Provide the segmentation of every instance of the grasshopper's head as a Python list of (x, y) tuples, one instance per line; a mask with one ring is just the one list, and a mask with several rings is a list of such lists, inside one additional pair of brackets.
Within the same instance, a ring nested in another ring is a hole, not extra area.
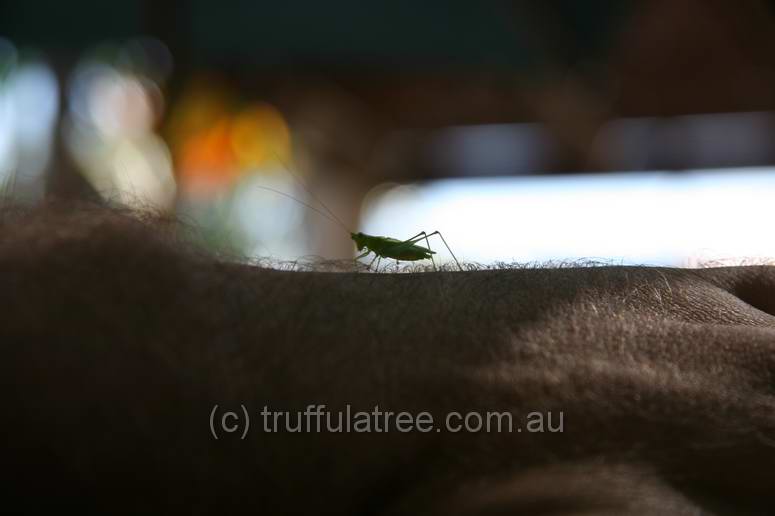
[(362, 251), (366, 246), (366, 242), (367, 236), (360, 232), (356, 233), (351, 233), (351, 238), (355, 243), (358, 251)]

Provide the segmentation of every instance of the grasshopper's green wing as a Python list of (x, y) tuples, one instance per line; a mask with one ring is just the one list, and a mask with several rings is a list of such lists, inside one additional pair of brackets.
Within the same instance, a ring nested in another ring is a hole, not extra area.
[(382, 247), (381, 253), (384, 257), (394, 259), (400, 261), (416, 261), (426, 259), (430, 259), (435, 252), (425, 247), (415, 244), (416, 240), (409, 240), (401, 241), (396, 239), (384, 237), (387, 244), (393, 244)]

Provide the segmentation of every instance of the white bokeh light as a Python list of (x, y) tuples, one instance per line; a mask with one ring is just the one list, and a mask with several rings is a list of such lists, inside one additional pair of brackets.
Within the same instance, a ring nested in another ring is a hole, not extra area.
[[(366, 209), (362, 231), (404, 239), (421, 231), (441, 230), (460, 259), (479, 262), (536, 262), (592, 259), (615, 263), (690, 266), (702, 261), (775, 261), (775, 239), (770, 237), (770, 223), (775, 220), (775, 168), (752, 168), (684, 173), (639, 173), (459, 180), (444, 180), (402, 191), (398, 196), (388, 192), (377, 199)], [(449, 260), (440, 242), (432, 247)]]

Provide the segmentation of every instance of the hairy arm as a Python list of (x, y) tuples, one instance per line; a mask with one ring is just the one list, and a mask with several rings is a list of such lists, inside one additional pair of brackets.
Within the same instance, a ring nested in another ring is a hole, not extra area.
[[(346, 514), (679, 514), (765, 514), (775, 503), (771, 473), (775, 464), (775, 270), (764, 266), (697, 270), (613, 267), (395, 274), (284, 272), (220, 261), (191, 248), (178, 238), (174, 225), (144, 222), (123, 213), (98, 208), (49, 206), (27, 212), (7, 211), (0, 228), (1, 305), (0, 374), (5, 384), (2, 395), (6, 487), (11, 489), (10, 503), (24, 502), (30, 508), (71, 505), (100, 512), (151, 512), (296, 514), (313, 511)], [(519, 422), (532, 413), (563, 415), (563, 432), (431, 431), (389, 432), (269, 431), (262, 427), (261, 409), (299, 414), (312, 404), (332, 412), (374, 409), (430, 414), (436, 423), (453, 413), (509, 412)], [(209, 420), (217, 403), (217, 424), (225, 411), (249, 411), (252, 427), (247, 433), (213, 432)]]

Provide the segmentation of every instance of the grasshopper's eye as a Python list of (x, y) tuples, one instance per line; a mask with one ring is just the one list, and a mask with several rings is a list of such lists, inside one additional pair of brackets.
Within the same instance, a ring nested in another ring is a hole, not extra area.
[(364, 247), (363, 239), (361, 237), (361, 233), (351, 233), (351, 237), (355, 244), (358, 251), (362, 251)]

